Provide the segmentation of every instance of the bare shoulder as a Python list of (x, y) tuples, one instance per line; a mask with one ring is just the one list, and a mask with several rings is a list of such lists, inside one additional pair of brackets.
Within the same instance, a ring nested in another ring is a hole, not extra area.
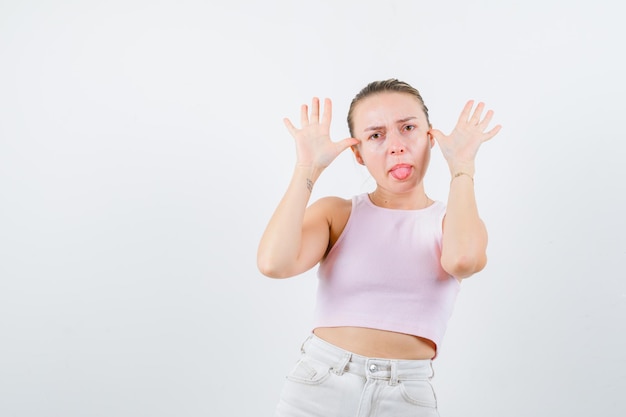
[(319, 214), (323, 214), (329, 221), (329, 224), (340, 219), (345, 216), (347, 221), (352, 207), (352, 203), (351, 199), (345, 199), (333, 196), (329, 196), (327, 197), (323, 197), (311, 204), (310, 210), (314, 211)]
[(311, 205), (311, 209), (318, 213), (318, 215), (324, 216), (328, 222), (330, 235), (328, 240), (331, 248), (343, 231), (348, 220), (352, 209), (352, 200), (333, 196), (321, 198)]
[(325, 210), (341, 210), (346, 208), (350, 209), (352, 204), (352, 199), (346, 199), (334, 196), (326, 196), (328, 197), (323, 197), (317, 200), (313, 205), (318, 205)]

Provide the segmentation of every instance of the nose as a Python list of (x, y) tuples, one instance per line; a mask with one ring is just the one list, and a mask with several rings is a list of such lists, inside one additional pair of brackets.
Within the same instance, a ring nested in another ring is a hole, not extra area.
[(392, 155), (401, 154), (405, 152), (406, 148), (405, 149), (405, 144), (402, 139), (401, 135), (395, 134), (389, 134), (388, 137), (389, 150)]

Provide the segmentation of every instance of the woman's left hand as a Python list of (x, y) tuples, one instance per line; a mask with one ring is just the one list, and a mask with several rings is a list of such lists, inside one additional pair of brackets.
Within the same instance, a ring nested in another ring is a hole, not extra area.
[(429, 132), (436, 140), (439, 145), (452, 173), (460, 171), (467, 172), (472, 175), (474, 170), (474, 161), (480, 145), (492, 138), (500, 131), (501, 126), (497, 125), (487, 132), (486, 130), (492, 118), (493, 114), (493, 110), (488, 110), (482, 119), (481, 118), (485, 105), (480, 101), (473, 112), (474, 101), (470, 100), (466, 104), (462, 111), (457, 123), (450, 135), (445, 135), (440, 131), (432, 128)]

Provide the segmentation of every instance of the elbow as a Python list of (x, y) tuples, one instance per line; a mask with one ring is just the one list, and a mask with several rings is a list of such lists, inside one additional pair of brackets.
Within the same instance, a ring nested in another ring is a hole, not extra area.
[(278, 271), (271, 263), (261, 259), (257, 259), (257, 267), (260, 273), (266, 277), (271, 278), (280, 278), (280, 273), (279, 275)]
[(291, 276), (291, 275), (285, 273), (284, 268), (280, 268), (276, 263), (266, 257), (258, 256), (257, 259), (257, 267), (260, 273), (265, 276), (269, 278), (279, 279), (284, 278)]
[(484, 254), (468, 255), (463, 255), (451, 257), (442, 257), (441, 262), (443, 269), (450, 275), (458, 279), (465, 279), (483, 270), (487, 263), (486, 255)]

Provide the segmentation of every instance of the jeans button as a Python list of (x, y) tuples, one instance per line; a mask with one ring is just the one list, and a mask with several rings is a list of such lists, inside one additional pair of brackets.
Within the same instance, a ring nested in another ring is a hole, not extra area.
[(369, 367), (369, 371), (372, 372), (376, 372), (377, 370), (377, 366), (375, 364), (371, 364)]

